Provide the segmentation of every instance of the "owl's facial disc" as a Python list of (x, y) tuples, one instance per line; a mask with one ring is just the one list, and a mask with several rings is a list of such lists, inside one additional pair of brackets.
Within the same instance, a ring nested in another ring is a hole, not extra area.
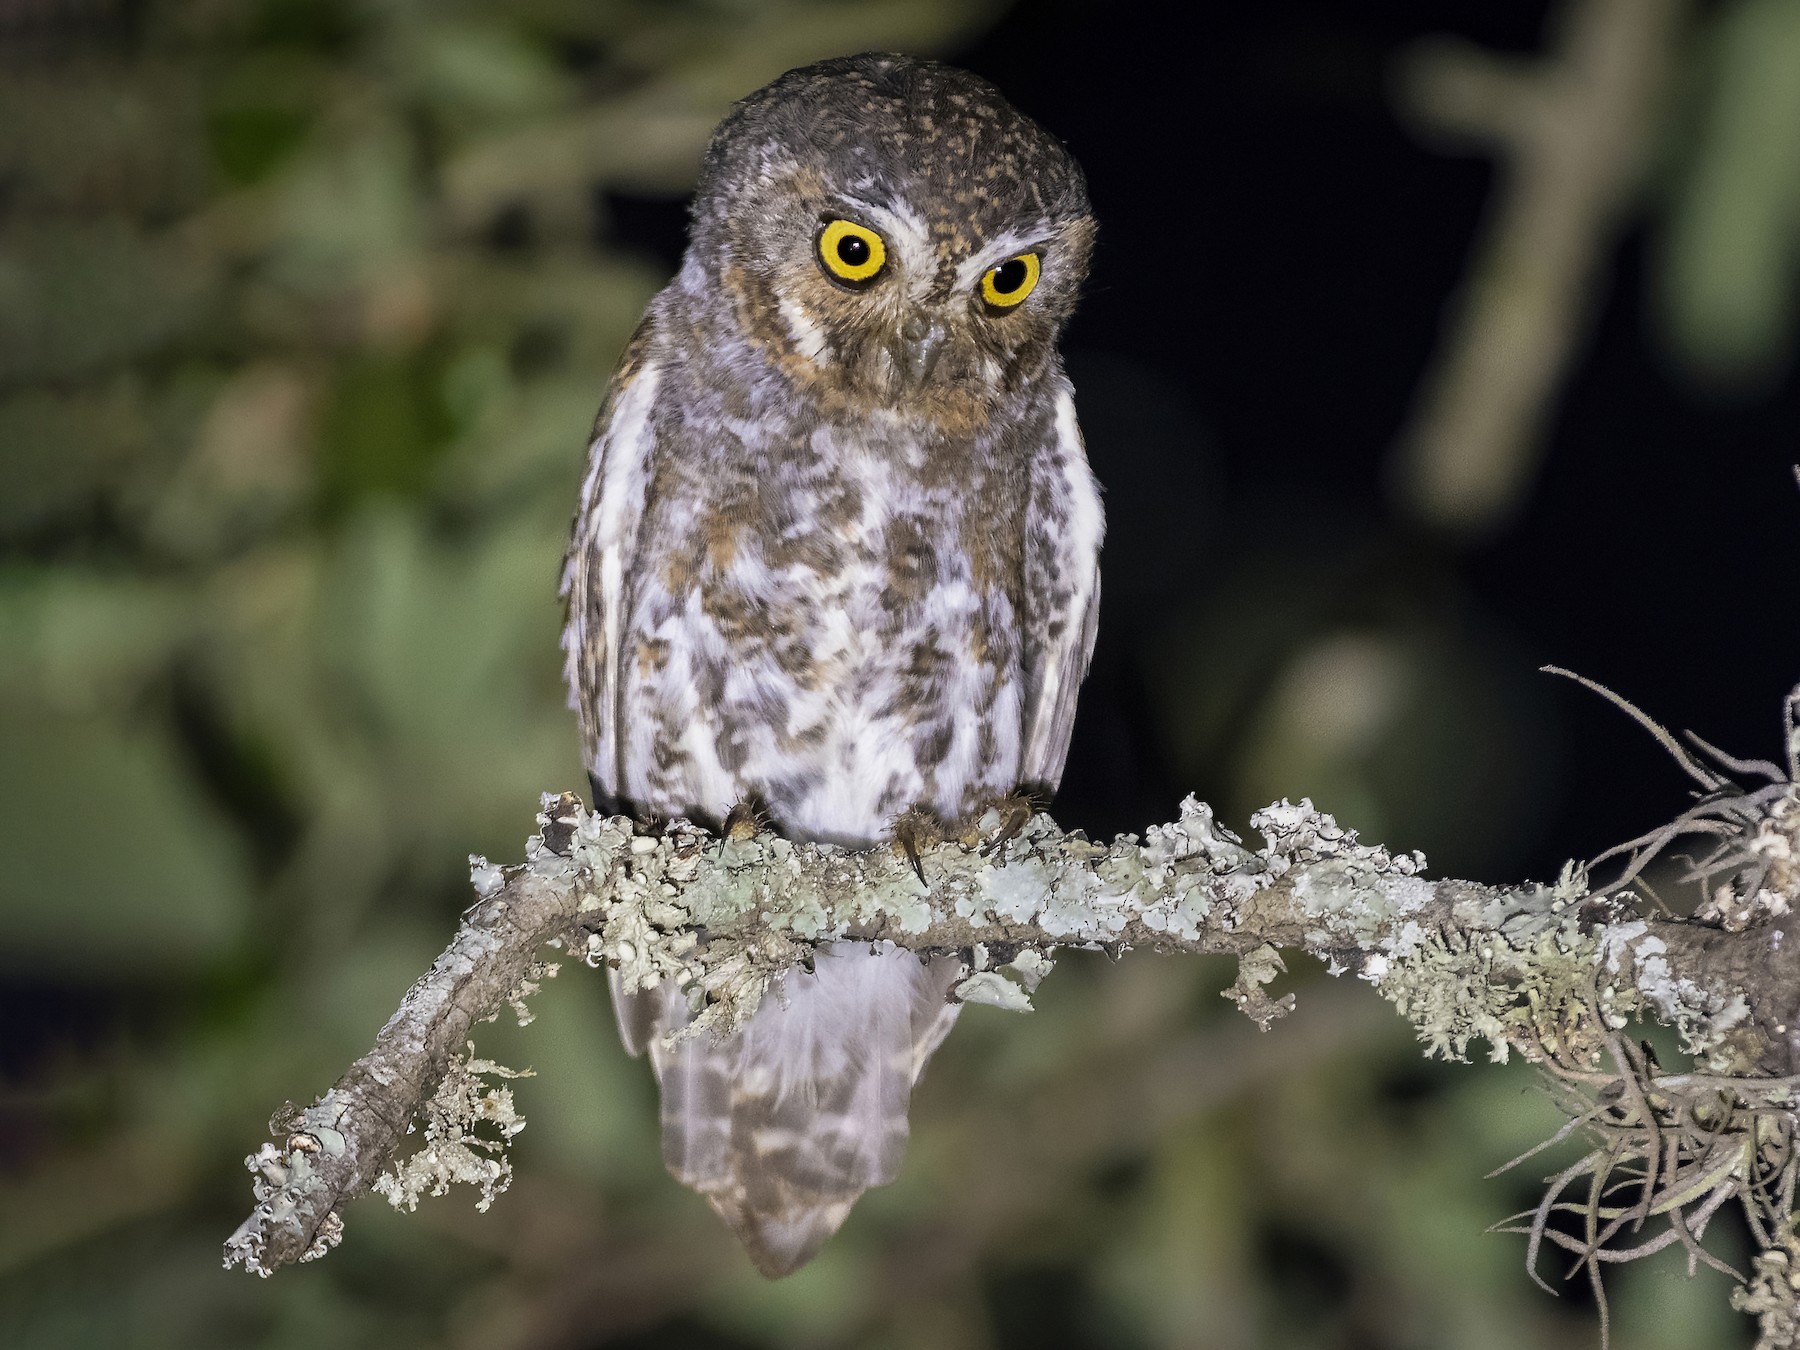
[(910, 399), (939, 377), (942, 382), (997, 379), (1036, 324), (1020, 316), (1047, 273), (1040, 241), (1056, 232), (1055, 223), (1043, 219), (984, 241), (963, 230), (947, 230), (898, 201), (876, 202), (847, 195), (819, 214), (808, 243), (825, 289), (790, 295), (790, 334), (813, 363), (838, 367), (851, 382), (866, 380), (892, 398)]
[[(950, 342), (954, 326), (950, 297), (928, 283), (938, 261), (926, 232), (918, 222), (877, 206), (864, 204), (861, 214), (879, 219), (884, 229), (847, 215), (825, 214), (812, 246), (820, 270), (835, 289), (862, 297), (867, 302), (866, 323), (874, 331), (886, 330), (865, 357), (890, 363), (894, 393), (915, 393), (930, 380)], [(1021, 301), (1031, 288), (1009, 273), (1010, 298), (995, 301), (995, 309)], [(983, 294), (992, 298), (994, 268), (983, 279)]]

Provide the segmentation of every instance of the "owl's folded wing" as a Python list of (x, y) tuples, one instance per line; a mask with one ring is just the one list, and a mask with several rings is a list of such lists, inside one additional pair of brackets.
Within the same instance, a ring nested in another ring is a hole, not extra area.
[(1078, 690), (1091, 659), (1096, 631), (1100, 587), (1098, 557), (1105, 526), (1098, 486), (1088, 466), (1071, 393), (1065, 382), (1057, 397), (1053, 438), (1037, 452), (1032, 464), (1031, 493), (1025, 540), (1025, 615), (1022, 627), (1025, 688), (1021, 780), (1026, 787), (1053, 791), (1060, 782), (1073, 728)]
[(586, 763), (597, 795), (619, 799), (627, 796), (620, 737), (621, 642), (630, 604), (625, 585), (638, 540), (654, 446), (652, 418), (661, 372), (654, 355), (655, 313), (642, 322), (626, 347), (595, 425), (561, 586), (567, 610), (562, 641), (570, 705), (578, 713)]

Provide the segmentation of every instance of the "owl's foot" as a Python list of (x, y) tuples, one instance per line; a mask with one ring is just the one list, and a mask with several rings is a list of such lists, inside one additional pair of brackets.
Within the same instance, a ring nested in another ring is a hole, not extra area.
[(1022, 789), (992, 799), (967, 816), (960, 838), (966, 847), (977, 848), (984, 857), (1003, 851), (1006, 845), (1020, 834), (1040, 807), (1040, 802), (1031, 794)]
[(921, 884), (926, 884), (920, 856), (921, 850), (943, 841), (947, 834), (944, 824), (935, 814), (923, 808), (913, 807), (897, 817), (893, 829), (893, 843), (907, 857)]

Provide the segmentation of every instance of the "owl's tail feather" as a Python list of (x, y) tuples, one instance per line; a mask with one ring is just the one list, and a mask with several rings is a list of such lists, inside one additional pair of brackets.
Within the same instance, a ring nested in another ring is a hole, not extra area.
[(666, 1166), (677, 1179), (704, 1194), (766, 1276), (779, 1277), (803, 1266), (844, 1221), (857, 1198), (868, 1188), (894, 1180), (904, 1155), (910, 1089), (959, 1011), (946, 998), (962, 967), (953, 957), (926, 962), (889, 944), (842, 943), (820, 949), (811, 972), (790, 972), (782, 987), (771, 991), (745, 1028), (721, 1042), (697, 1035), (671, 1044), (665, 1038), (688, 1021), (687, 999), (672, 986), (642, 994), (614, 994), (628, 1049), (648, 1048), (662, 1088), (663, 1149)]
[(708, 1194), (709, 1203), (740, 1241), (753, 1264), (766, 1278), (780, 1279), (806, 1265), (846, 1220), (857, 1197), (811, 1208), (801, 1207), (778, 1213), (766, 1213), (747, 1209), (732, 1196)]

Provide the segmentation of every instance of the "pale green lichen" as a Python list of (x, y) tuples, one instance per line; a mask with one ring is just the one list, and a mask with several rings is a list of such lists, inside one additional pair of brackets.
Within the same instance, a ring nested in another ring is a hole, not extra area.
[(1606, 1032), (1630, 1005), (1598, 977), (1605, 964), (1603, 930), (1583, 926), (1571, 887), (1531, 887), (1473, 897), (1453, 930), (1407, 922), (1385, 943), (1376, 944), (1387, 960), (1382, 968), (1362, 971), (1416, 1024), (1431, 1053), (1461, 1060), (1474, 1039), (1487, 1040), (1491, 1060), (1504, 1063), (1513, 1048), (1536, 1060), (1548, 1056), (1586, 1063), (1597, 1054)]
[[(1099, 883), (1097, 897), (1111, 904), (1135, 907), (1140, 921), (1152, 932), (1187, 941), (1195, 940), (1214, 910), (1215, 900), (1208, 883), (1213, 880), (1213, 868), (1203, 873), (1188, 866), (1198, 847), (1217, 859), (1225, 849), (1240, 860), (1251, 860), (1251, 855), (1240, 848), (1236, 837), (1214, 825), (1210, 810), (1189, 797), (1183, 804), (1183, 817), (1176, 825), (1151, 827), (1139, 848), (1136, 836), (1123, 836), (1119, 851), (1103, 851), (1095, 872)], [(1245, 899), (1252, 887), (1230, 898)]]
[(1014, 972), (1027, 993), (1034, 993), (1041, 982), (1053, 968), (1055, 963), (1048, 955), (1034, 948), (1027, 947), (1018, 952), (1011, 962), (1001, 968)]
[(1466, 1058), (1471, 1041), (1479, 1038), (1489, 1041), (1491, 1060), (1504, 1063), (1510, 1050), (1506, 1019), (1515, 1000), (1511, 991), (1495, 987), (1494, 951), (1471, 946), (1454, 946), (1442, 932), (1430, 931), (1399, 960), (1380, 955), (1367, 959), (1363, 972), (1416, 1028), (1430, 1055), (1459, 1060)]
[(1029, 995), (1020, 984), (994, 970), (973, 973), (958, 983), (951, 991), (958, 1001), (966, 1003), (982, 1003), (1009, 1011), (1029, 1012), (1032, 1007)]
[(1268, 997), (1265, 987), (1286, 970), (1278, 950), (1268, 943), (1240, 957), (1237, 977), (1233, 984), (1222, 992), (1222, 996), (1233, 1001), (1240, 1011), (1263, 1031), (1268, 1031), (1273, 1022), (1291, 1012), (1295, 1003), (1294, 994), (1288, 993), (1275, 1000)]
[(831, 926), (828, 913), (824, 906), (822, 896), (803, 896), (792, 908), (785, 912), (772, 917), (771, 924), (788, 932), (797, 938), (810, 942), (817, 942), (828, 934)]
[(1425, 859), (1421, 853), (1394, 855), (1386, 847), (1360, 844), (1356, 831), (1339, 825), (1331, 815), (1317, 810), (1309, 799), (1303, 798), (1297, 805), (1284, 799), (1252, 814), (1250, 823), (1265, 839), (1265, 847), (1257, 852), (1272, 876), (1281, 876), (1291, 868), (1336, 859), (1355, 875), (1370, 878), (1393, 874), (1411, 876), (1424, 869)]
[(498, 893), (506, 881), (505, 869), (492, 863), (482, 855), (470, 854), (469, 859), (471, 887), (479, 899), (487, 899)]
[(1303, 800), (1298, 806), (1284, 801), (1252, 817), (1267, 842), (1263, 853), (1275, 875), (1293, 874), (1290, 888), (1296, 907), (1311, 924), (1307, 939), (1317, 947), (1345, 954), (1359, 976), (1373, 984), (1415, 1025), (1430, 1054), (1462, 1060), (1476, 1039), (1488, 1041), (1490, 1059), (1503, 1062), (1516, 1047), (1534, 1058), (1568, 1049), (1591, 1055), (1593, 1037), (1568, 1038), (1556, 1030), (1560, 1019), (1576, 1018), (1595, 982), (1598, 941), (1581, 927), (1575, 903), (1585, 895), (1585, 876), (1568, 868), (1557, 885), (1491, 893), (1474, 887), (1449, 924), (1434, 909), (1440, 902), (1440, 887), (1419, 877), (1424, 857), (1359, 844), (1355, 835)]
[[(1037, 859), (1024, 859), (985, 871), (981, 881), (981, 892), (984, 902), (976, 911), (991, 914), (997, 921), (1013, 924), (1038, 923), (1045, 908), (1045, 898), (1053, 893), (1056, 875), (1047, 862)], [(1060, 934), (1053, 932), (1051, 936), (1067, 936), (1072, 929), (1065, 926)]]
[[(1800, 1343), (1800, 1277), (1793, 1254), (1784, 1249), (1770, 1249), (1757, 1254), (1752, 1261), (1753, 1275), (1744, 1286), (1730, 1291), (1729, 1302), (1735, 1310), (1759, 1318), (1760, 1334), (1754, 1350), (1789, 1350)], [(1790, 1237), (1789, 1241), (1799, 1247), (1800, 1241)]]
[[(1254, 853), (1217, 822), (1209, 808), (1189, 797), (1177, 821), (1107, 847), (1061, 833), (1046, 817), (1035, 818), (990, 861), (942, 845), (922, 859), (929, 886), (897, 854), (857, 853), (763, 835), (712, 841), (677, 822), (658, 835), (619, 839), (582, 820), (576, 824), (569, 856), (592, 874), (600, 918), (589, 924), (586, 959), (614, 965), (623, 988), (648, 989), (671, 979), (689, 990), (697, 1014), (689, 1030), (726, 1034), (754, 1011), (767, 991), (810, 945), (864, 931), (925, 939), (951, 921), (974, 933), (1033, 936), (1040, 944), (1113, 945), (1134, 929), (1191, 943), (1236, 928), (1243, 907), (1261, 890), (1286, 878), (1300, 912), (1316, 921), (1308, 939), (1321, 948), (1368, 947), (1366, 974), (1378, 975), (1422, 950), (1422, 926), (1403, 921), (1430, 903), (1434, 890), (1416, 875), (1424, 859), (1365, 845), (1308, 801), (1278, 803), (1253, 817), (1266, 842)], [(969, 979), (964, 996), (1012, 1007), (1027, 1001), (991, 978)], [(1264, 1012), (1259, 984), (1250, 983), (1245, 1002)]]
[[(1041, 816), (987, 859), (951, 842), (924, 851), (925, 885), (898, 850), (849, 851), (761, 834), (716, 840), (676, 821), (656, 835), (625, 833), (591, 816), (575, 820), (568, 858), (593, 894), (584, 957), (614, 966), (623, 988), (648, 989), (672, 980), (688, 991), (696, 1015), (685, 1034), (727, 1034), (754, 1012), (773, 985), (817, 943), (878, 934), (912, 945), (969, 951), (971, 941), (1114, 947), (1150, 940), (1206, 946), (1236, 933), (1259, 893), (1282, 886), (1284, 908), (1254, 911), (1259, 920), (1298, 922), (1305, 946), (1378, 987), (1414, 1023), (1431, 1053), (1462, 1059), (1477, 1038), (1489, 1041), (1491, 1055), (1592, 1054), (1596, 1039), (1645, 1001), (1702, 1037), (1715, 1036), (1743, 1013), (1728, 1002), (1709, 1003), (1698, 989), (1659, 983), (1654, 961), (1634, 966), (1641, 992), (1601, 979), (1604, 951), (1580, 918), (1587, 878), (1568, 867), (1555, 885), (1445, 892), (1421, 876), (1424, 857), (1367, 844), (1307, 800), (1278, 802), (1251, 817), (1263, 846), (1247, 849), (1203, 804), (1188, 798), (1177, 821), (1104, 846), (1062, 832)], [(1030, 995), (1013, 974), (976, 968), (959, 984), (959, 997), (1023, 1009)], [(1261, 1018), (1279, 1007), (1252, 978), (1231, 994)], [(1578, 1035), (1558, 1025), (1573, 1018)]]
[(1637, 990), (1662, 1021), (1678, 1030), (1683, 1050), (1719, 1071), (1731, 1067), (1727, 1064), (1713, 1059), (1729, 1032), (1745, 1020), (1750, 1011), (1740, 991), (1704, 988), (1699, 982), (1674, 973), (1669, 963), (1666, 942), (1653, 935), (1642, 935), (1629, 946), (1634, 958)]
[[(526, 1120), (517, 1112), (510, 1088), (481, 1082), (488, 1076), (507, 1080), (532, 1076), (529, 1070), (512, 1070), (488, 1060), (476, 1058), (471, 1044), (466, 1055), (454, 1060), (423, 1110), (426, 1122), (424, 1143), (418, 1151), (375, 1179), (371, 1188), (396, 1208), (411, 1212), (424, 1196), (442, 1196), (455, 1183), (475, 1184), (481, 1191), (475, 1208), (484, 1213), (511, 1182), (512, 1168), (505, 1151), (512, 1138), (525, 1128)], [(491, 1134), (478, 1133), (483, 1126), (490, 1127)]]
[[(1360, 844), (1355, 830), (1340, 826), (1331, 815), (1318, 811), (1307, 798), (1296, 804), (1283, 800), (1252, 815), (1252, 823), (1266, 841), (1257, 855), (1271, 878), (1291, 877), (1291, 893), (1299, 912), (1315, 923), (1307, 937), (1319, 947), (1354, 947), (1377, 959), (1363, 970), (1364, 975), (1378, 980), (1401, 950), (1416, 945), (1417, 939), (1403, 921), (1425, 909), (1435, 897), (1435, 888), (1417, 875), (1426, 865), (1422, 853), (1395, 855), (1383, 847)], [(1397, 950), (1396, 940), (1401, 932), (1408, 934)]]
[[(555, 977), (560, 972), (560, 964), (555, 962), (534, 961), (519, 981), (505, 996), (506, 1006), (513, 1012), (517, 1025), (522, 1028), (531, 1025), (535, 1018), (526, 1001), (540, 992), (543, 982)], [(494, 1022), (500, 1013), (498, 1009), (480, 1020), (484, 1022)]]
[(974, 971), (953, 987), (952, 994), (958, 1001), (983, 1003), (1010, 1011), (1029, 1012), (1032, 1008), (1030, 997), (1055, 963), (1036, 948), (1024, 948), (1010, 961), (990, 970), (986, 944), (976, 944), (971, 950), (970, 963)]
[[(350, 1105), (335, 1088), (302, 1113), (290, 1107), (281, 1120), (271, 1123), (288, 1135), (285, 1148), (266, 1142), (244, 1161), (252, 1175), (255, 1204), (250, 1215), (228, 1239), (223, 1250), (226, 1268), (240, 1261), (247, 1270), (266, 1278), (275, 1269), (266, 1258), (270, 1239), (282, 1231), (304, 1239), (303, 1219), (307, 1203), (326, 1183), (315, 1159), (330, 1163), (342, 1157), (348, 1145), (340, 1128)], [(341, 1242), (344, 1229), (340, 1216), (333, 1210), (325, 1215), (297, 1259), (303, 1262), (319, 1259)]]
[(928, 930), (936, 919), (936, 914), (928, 899), (929, 891), (921, 891), (910, 896), (903, 893), (895, 895), (890, 903), (890, 911), (900, 932), (910, 935), (921, 934)]

